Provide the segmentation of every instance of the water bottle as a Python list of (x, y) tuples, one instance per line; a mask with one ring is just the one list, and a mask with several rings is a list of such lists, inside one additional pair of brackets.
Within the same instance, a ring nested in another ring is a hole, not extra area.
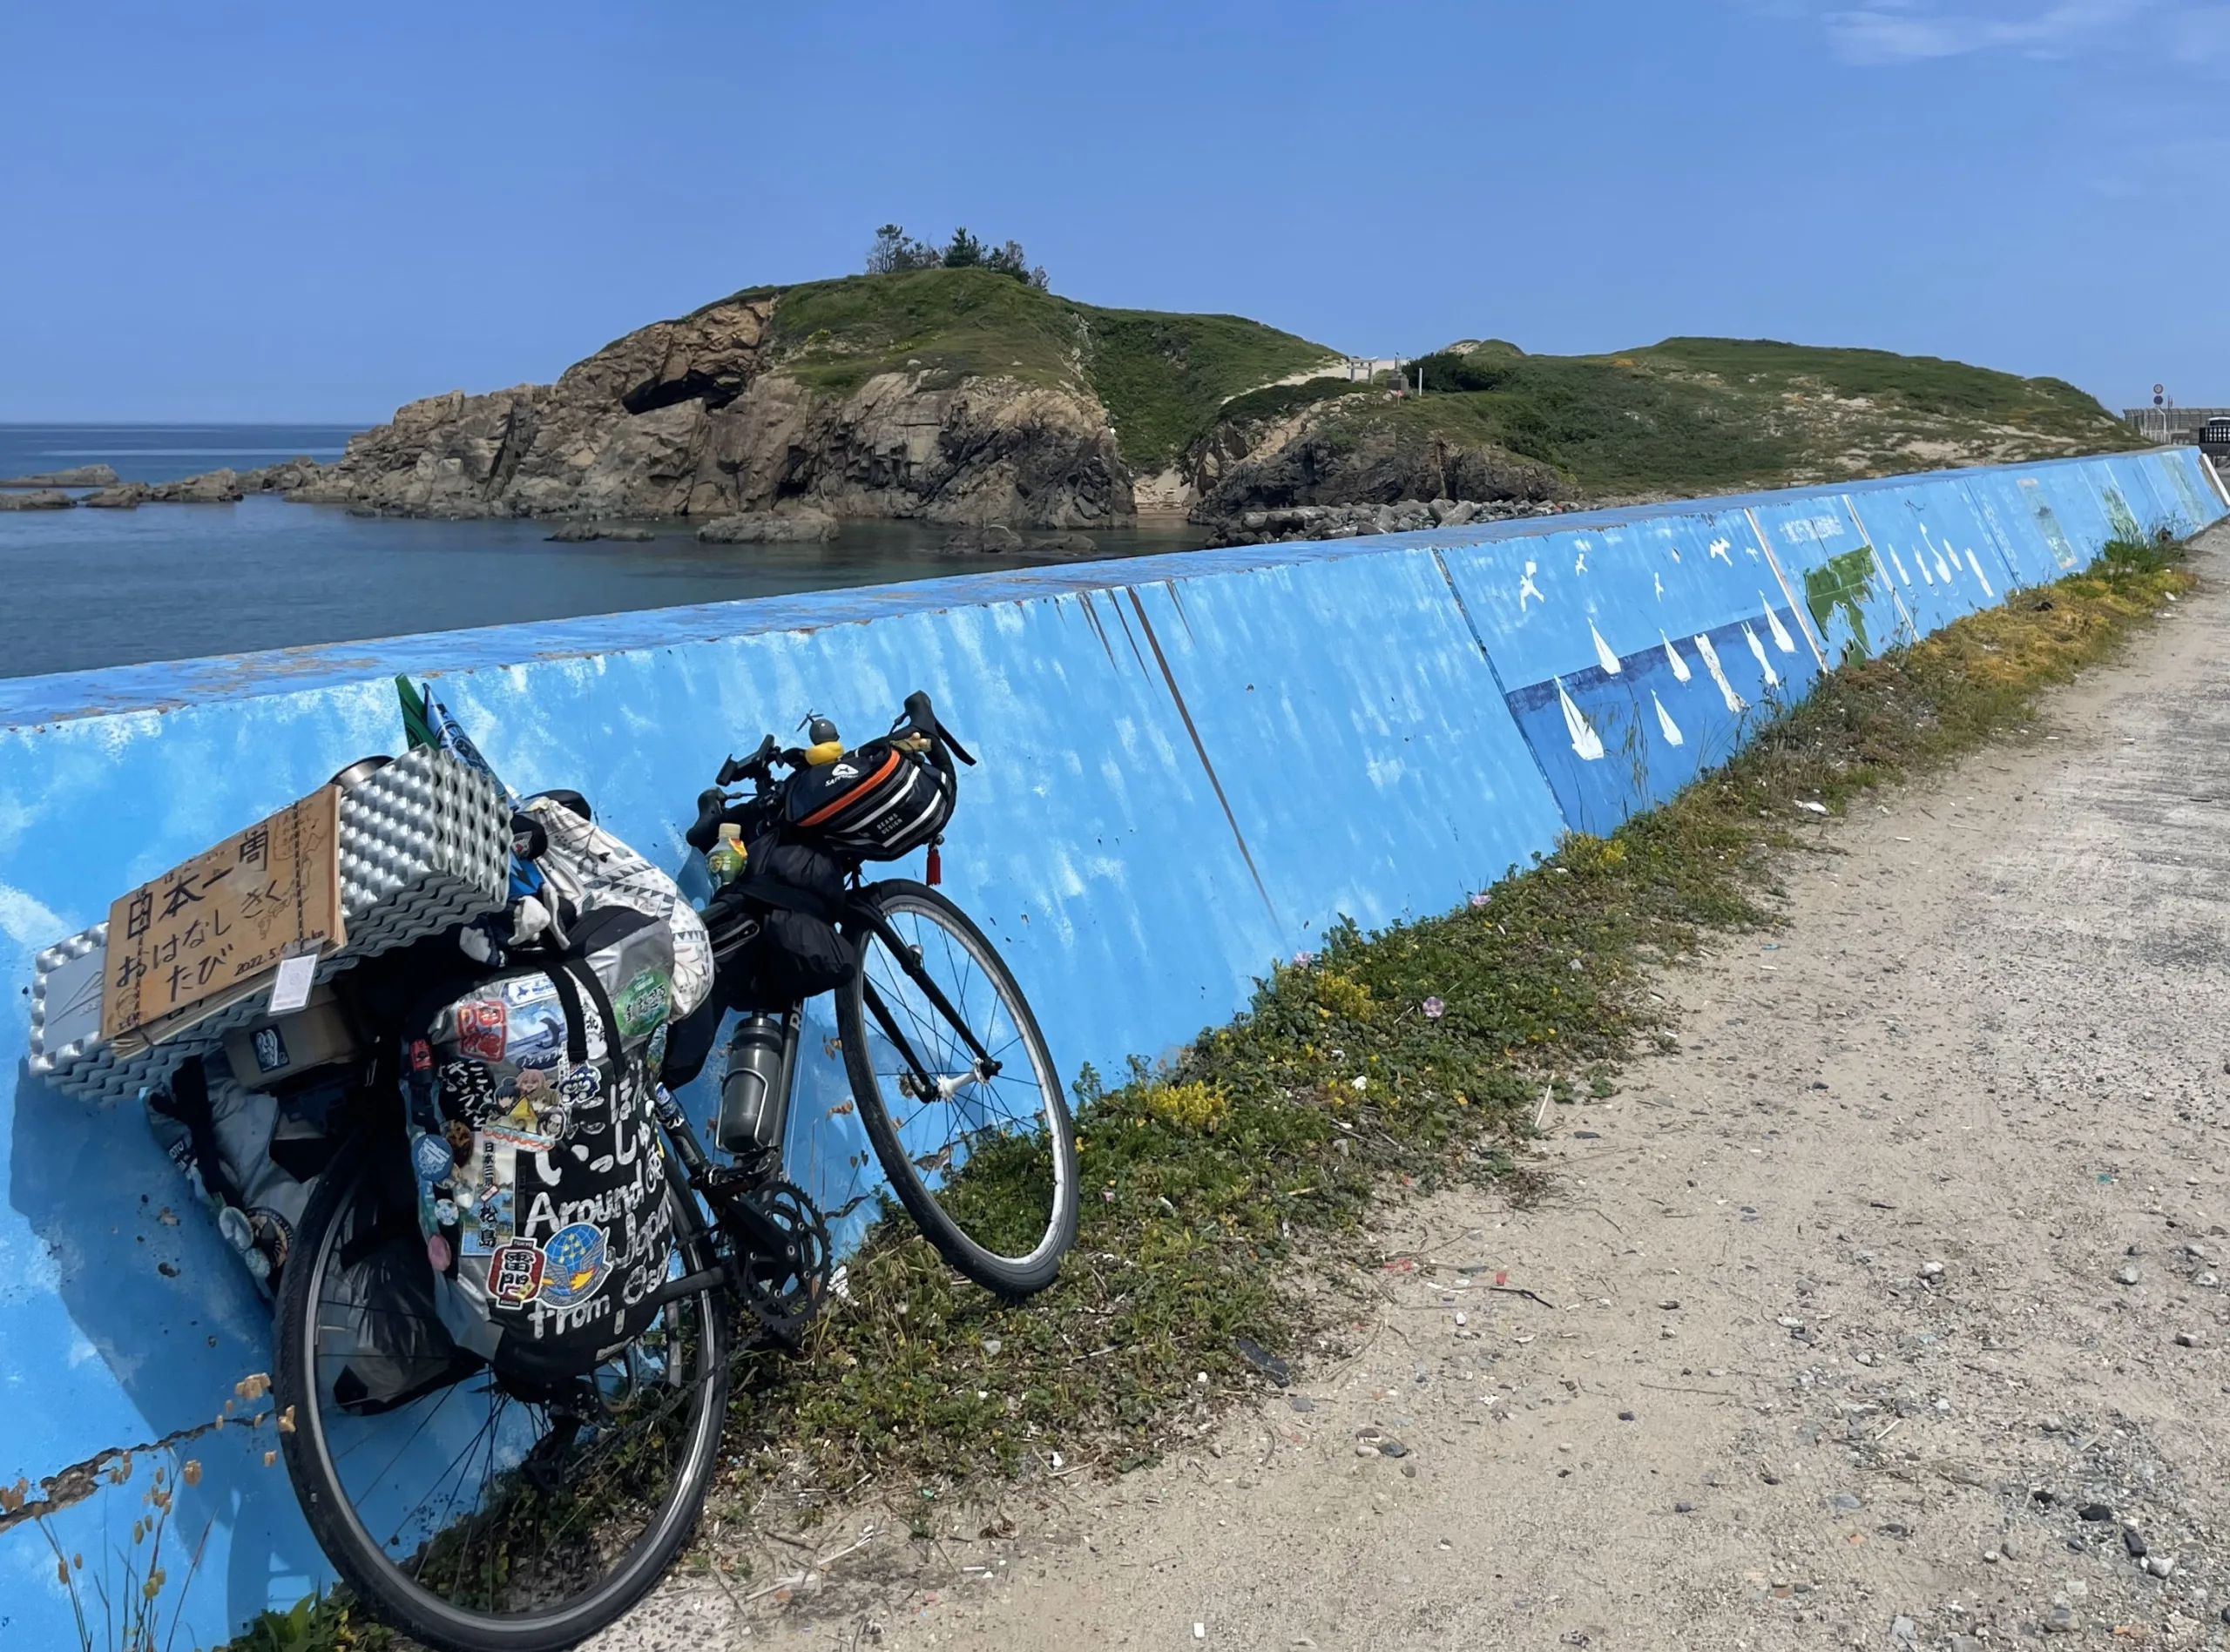
[(743, 870), (747, 860), (747, 853), (740, 841), (740, 826), (734, 823), (722, 823), (719, 829), (719, 839), (706, 855), (707, 867), (715, 888), (725, 886)]
[(742, 1015), (729, 1042), (726, 1073), (722, 1080), (717, 1136), (723, 1150), (740, 1156), (764, 1150), (780, 1151), (789, 1103), (787, 1058), (789, 1044), (785, 1016), (763, 1012)]

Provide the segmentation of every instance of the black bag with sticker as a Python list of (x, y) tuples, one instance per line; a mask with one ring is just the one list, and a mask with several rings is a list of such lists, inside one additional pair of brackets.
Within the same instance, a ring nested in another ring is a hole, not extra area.
[(666, 1278), (674, 1244), (674, 1210), (651, 1094), (672, 1006), (673, 936), (669, 925), (626, 907), (594, 909), (577, 924), (566, 951), (520, 961), (413, 1013), (404, 1062), (409, 1092), (410, 1163), (417, 1182), (419, 1214), (443, 1322), (459, 1344), (502, 1369), (534, 1380), (557, 1380), (587, 1372), (644, 1328), (639, 1303)]
[(717, 892), (702, 914), (711, 940), (719, 999), (737, 1010), (774, 1009), (840, 987), (856, 966), (855, 948), (836, 926), (845, 899), (844, 869), (831, 855), (817, 848), (769, 833), (750, 846), (745, 873)]

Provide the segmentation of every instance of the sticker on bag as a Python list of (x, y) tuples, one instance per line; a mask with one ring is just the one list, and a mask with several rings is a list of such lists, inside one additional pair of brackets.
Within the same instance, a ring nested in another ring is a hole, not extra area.
[(449, 1142), (428, 1133), (421, 1133), (414, 1140), (411, 1149), (411, 1162), (418, 1181), (429, 1186), (449, 1179), (454, 1164), (454, 1156)]
[(577, 1223), (559, 1229), (542, 1247), (544, 1267), (539, 1298), (545, 1305), (556, 1308), (571, 1307), (593, 1296), (610, 1271), (605, 1231), (588, 1223)]
[(463, 1054), (489, 1062), (503, 1061), (505, 1055), (507, 1015), (504, 1005), (493, 1000), (480, 1000), (457, 1005), (456, 1014), (457, 1046)]
[(671, 1003), (671, 978), (669, 971), (648, 968), (633, 976), (617, 995), (613, 1007), (623, 1038), (643, 1035), (665, 1022)]
[(544, 1285), (545, 1262), (543, 1251), (530, 1244), (515, 1242), (500, 1248), (491, 1255), (489, 1273), (489, 1295), (494, 1301), (510, 1306), (522, 1306), (534, 1299)]
[(558, 992), (546, 975), (537, 974), (508, 980), (502, 984), (505, 1004), (515, 1008), (557, 1000)]
[(564, 1008), (553, 999), (535, 1001), (510, 1010), (503, 1058), (524, 1069), (541, 1069), (557, 1066), (564, 1062), (567, 1028)]

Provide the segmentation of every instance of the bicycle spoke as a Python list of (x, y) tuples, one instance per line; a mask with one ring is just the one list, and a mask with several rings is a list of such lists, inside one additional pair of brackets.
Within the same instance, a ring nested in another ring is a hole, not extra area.
[(1063, 1231), (1075, 1196), (1066, 1166), (1066, 1122), (1041, 1041), (1028, 1028), (1012, 983), (982, 937), (929, 900), (906, 893), (884, 900), (882, 933), (867, 933), (857, 999), (871, 1019), (861, 1058), (896, 1146), (892, 1174), (904, 1170), (913, 1197), (936, 1207), (949, 1227), (994, 1258), (1037, 1258)]
[[(717, 1439), (726, 1376), (723, 1334), (705, 1296), (669, 1304), (618, 1356), (588, 1376), (544, 1389), (488, 1368), (387, 1409), (350, 1413), (334, 1386), (351, 1369), (373, 1388), (411, 1381), (416, 1362), (440, 1360), (451, 1345), (423, 1308), (385, 1309), (355, 1299), (387, 1288), (378, 1246), (357, 1253), (368, 1278), (338, 1261), (352, 1236), (375, 1231), (371, 1194), (364, 1209), (332, 1217), (314, 1253), (310, 1311), (294, 1318), (295, 1345), (307, 1345), (311, 1428), (330, 1507), (346, 1512), (356, 1564), (350, 1579), (393, 1608), (440, 1623), (497, 1626), (639, 1590), (645, 1567), (675, 1534), (672, 1510), (692, 1507)], [(677, 1258), (683, 1271), (705, 1262)]]

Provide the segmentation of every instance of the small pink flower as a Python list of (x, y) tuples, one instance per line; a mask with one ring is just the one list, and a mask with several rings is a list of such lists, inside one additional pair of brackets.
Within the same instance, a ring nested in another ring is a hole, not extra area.
[(1307, 967), (1314, 964), (1316, 960), (1317, 954), (1304, 950), (1295, 952), (1293, 957), (1293, 962), (1297, 967)]
[(1436, 995), (1428, 997), (1422, 1001), (1422, 1008), (1424, 1015), (1428, 1019), (1437, 1020), (1443, 1017), (1445, 1012), (1445, 1005), (1443, 999)]
[(1469, 904), (1475, 908), (1487, 907), (1490, 902), (1490, 896), (1486, 891), (1472, 893), (1469, 898)]

